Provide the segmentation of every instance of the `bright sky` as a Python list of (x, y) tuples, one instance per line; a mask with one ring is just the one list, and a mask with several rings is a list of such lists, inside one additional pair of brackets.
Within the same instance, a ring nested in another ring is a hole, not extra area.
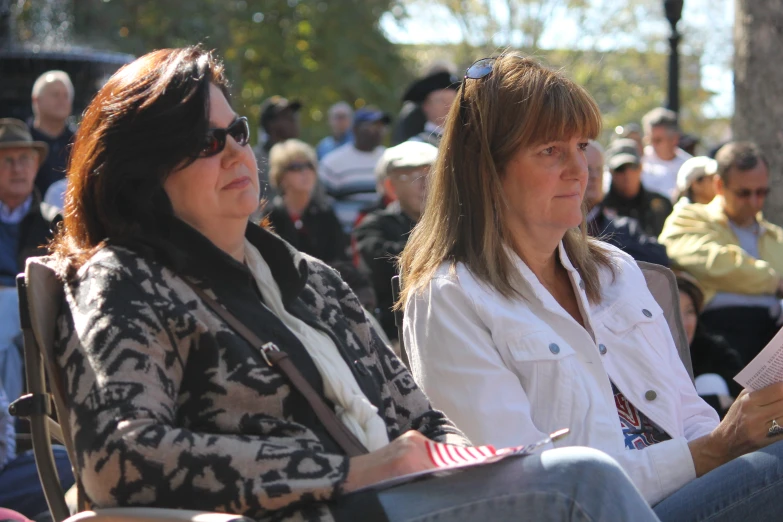
[[(678, 27), (685, 36), (679, 47), (688, 53), (690, 42), (703, 49), (701, 57), (703, 87), (717, 93), (705, 107), (705, 117), (730, 117), (733, 111), (733, 74), (731, 69), (733, 12), (733, 0), (685, 0), (682, 19)], [(390, 13), (382, 18), (381, 25), (391, 41), (397, 43), (455, 43), (461, 40), (461, 31), (445, 10), (441, 10), (439, 6), (415, 4), (408, 9), (410, 15), (400, 26)], [(590, 47), (607, 50), (633, 46), (636, 42), (632, 35), (612, 35), (597, 39), (582, 35), (576, 22), (564, 9), (548, 27), (542, 36), (540, 46), (544, 48), (567, 48)], [(651, 34), (668, 36), (669, 30), (661, 1), (660, 20), (652, 20), (642, 30)], [(597, 6), (589, 16), (601, 16), (601, 3), (608, 0), (593, 0)], [(667, 43), (661, 51), (668, 52)]]

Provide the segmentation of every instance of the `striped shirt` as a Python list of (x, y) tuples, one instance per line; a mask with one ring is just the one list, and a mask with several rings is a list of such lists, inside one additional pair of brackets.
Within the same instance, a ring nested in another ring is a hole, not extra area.
[(349, 234), (361, 209), (378, 200), (375, 167), (386, 148), (380, 146), (371, 152), (364, 152), (357, 149), (353, 144), (349, 143), (333, 151), (324, 158), (319, 167), (319, 177), (328, 195), (335, 199), (333, 207), (339, 221)]

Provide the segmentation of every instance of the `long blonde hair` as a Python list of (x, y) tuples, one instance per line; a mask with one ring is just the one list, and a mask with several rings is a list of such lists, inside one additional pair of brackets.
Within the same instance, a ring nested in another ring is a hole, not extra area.
[[(463, 263), (475, 277), (507, 298), (518, 296), (512, 285), (515, 274), (513, 262), (504, 246), (512, 244), (505, 218), (507, 205), (502, 186), (502, 178), (508, 162), (519, 149), (578, 135), (594, 140), (601, 130), (601, 116), (597, 104), (582, 87), (531, 59), (509, 54), (497, 57), (490, 75), (481, 79), (468, 79), (462, 84), (463, 103), (455, 102), (448, 115), (437, 161), (430, 175), (425, 211), (410, 237), (399, 259), (400, 271), (403, 287), (397, 307), (402, 307), (410, 295), (427, 284), (443, 262), (448, 261), (453, 271), (457, 263)], [(591, 302), (600, 302), (599, 267), (613, 268), (610, 258), (597, 241), (587, 236), (584, 218), (579, 229), (569, 229), (563, 239), (565, 250), (584, 281), (586, 294)]]

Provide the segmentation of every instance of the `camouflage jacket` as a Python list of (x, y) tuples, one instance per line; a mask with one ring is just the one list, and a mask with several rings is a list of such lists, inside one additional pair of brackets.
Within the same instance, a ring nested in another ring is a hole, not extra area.
[[(249, 271), (183, 222), (170, 223), (171, 250), (164, 256), (140, 255), (137, 249), (109, 245), (95, 254), (66, 284), (66, 305), (58, 323), (58, 356), (68, 396), (77, 470), (88, 500), (96, 507), (140, 505), (210, 510), (243, 514), (261, 520), (334, 520), (355, 497), (341, 493), (350, 462), (318, 421), (303, 396), (253, 348), (223, 322), (196, 295), (183, 278), (196, 282), (264, 340), (273, 341), (288, 354), (317, 391), (323, 388), (321, 377), (299, 340), (266, 307)], [(369, 400), (377, 406), (392, 440), (409, 429), (420, 431), (429, 438), (463, 445), (469, 443), (441, 412), (434, 411), (408, 371), (371, 328), (356, 297), (332, 268), (295, 250), (272, 233), (250, 224), (246, 236), (263, 254), (279, 286), (287, 310), (332, 337)]]

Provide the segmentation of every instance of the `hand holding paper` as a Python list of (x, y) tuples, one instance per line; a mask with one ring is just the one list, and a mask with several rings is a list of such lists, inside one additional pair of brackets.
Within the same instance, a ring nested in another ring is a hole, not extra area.
[(783, 381), (783, 329), (781, 329), (762, 351), (741, 371), (735, 376), (734, 380), (744, 387), (753, 390), (758, 390), (775, 383)]

